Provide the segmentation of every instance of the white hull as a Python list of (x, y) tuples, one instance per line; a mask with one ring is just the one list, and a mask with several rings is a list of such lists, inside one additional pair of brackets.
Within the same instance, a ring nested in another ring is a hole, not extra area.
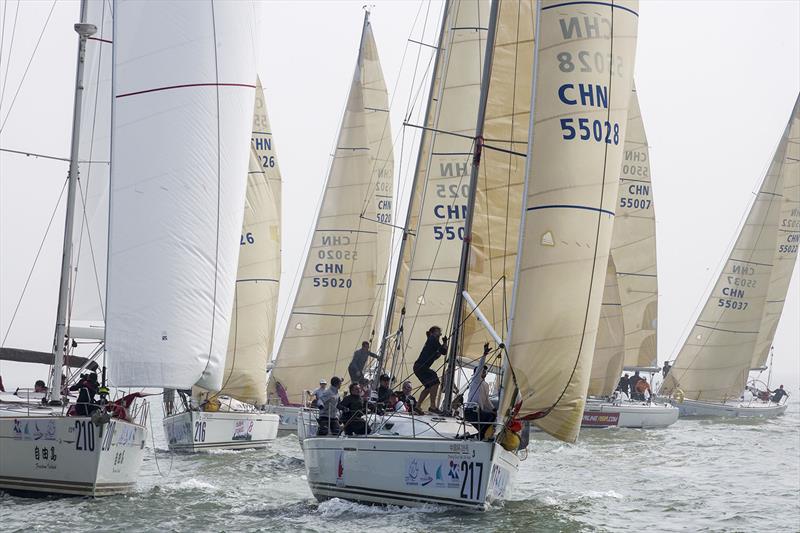
[(694, 400), (686, 399), (681, 402), (674, 400), (670, 400), (672, 404), (678, 408), (681, 417), (705, 416), (728, 417), (765, 418), (778, 416), (784, 413), (787, 408), (787, 403), (779, 404), (760, 402), (755, 401), (749, 402), (725, 403), (700, 401)]
[(677, 421), (679, 414), (678, 409), (667, 403), (649, 403), (624, 401), (620, 402), (613, 402), (590, 398), (586, 402), (581, 428), (605, 428), (612, 427), (635, 428), (661, 428), (670, 426)]
[(275, 414), (279, 416), (278, 435), (281, 436), (285, 436), (291, 434), (297, 433), (298, 421), (299, 414), (303, 408), (294, 406), (289, 406), (267, 405), (265, 408), (266, 412)]
[(164, 430), (167, 437), (168, 445), (171, 450), (183, 452), (195, 452), (203, 450), (224, 449), (236, 450), (266, 448), (277, 436), (279, 419), (277, 415), (263, 412), (238, 412), (234, 411), (220, 412), (187, 411), (164, 417)]
[(332, 498), (338, 498), (369, 504), (416, 506), (434, 504), (484, 510), (495, 501), (503, 499), (508, 493), (518, 470), (519, 458), (496, 443), (454, 439), (385, 437), (361, 438), (310, 437), (305, 440), (304, 453), (308, 483), (316, 499), (320, 501)]
[(32, 415), (4, 413), (0, 417), (0, 489), (49, 494), (87, 496), (101, 496), (130, 492), (134, 487), (140, 471), (147, 434), (146, 427), (117, 419), (96, 427), (89, 417), (61, 416), (47, 413), (35, 414), (36, 409), (31, 409)]

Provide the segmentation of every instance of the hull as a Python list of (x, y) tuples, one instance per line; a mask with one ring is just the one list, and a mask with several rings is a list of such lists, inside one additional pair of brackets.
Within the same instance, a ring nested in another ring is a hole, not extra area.
[(634, 428), (662, 428), (670, 426), (677, 421), (679, 413), (677, 408), (667, 403), (655, 404), (648, 404), (637, 402), (614, 402), (589, 399), (585, 407), (581, 428), (606, 428), (611, 427)]
[(15, 416), (4, 413), (0, 418), (0, 489), (30, 493), (84, 496), (103, 496), (130, 492), (135, 486), (141, 467), (147, 435), (146, 427), (130, 422), (114, 419), (100, 426), (95, 426), (89, 417), (64, 416), (60, 414)]
[(278, 434), (280, 436), (286, 436), (297, 432), (299, 414), (303, 408), (295, 406), (283, 406), (269, 405), (265, 408), (266, 412), (275, 414), (279, 417)]
[(505, 498), (518, 472), (519, 458), (496, 443), (467, 440), (388, 437), (354, 438), (310, 437), (304, 442), (304, 453), (308, 483), (316, 499), (320, 501), (337, 498), (368, 504), (411, 506), (442, 505), (480, 510), (485, 510), (494, 502)]
[(165, 417), (163, 423), (170, 450), (189, 453), (203, 450), (224, 449), (236, 450), (265, 448), (276, 438), (279, 420), (277, 415), (261, 412), (214, 412), (187, 411)]
[(770, 404), (762, 402), (723, 403), (715, 402), (709, 402), (685, 399), (681, 402), (673, 399), (669, 401), (680, 411), (680, 417), (708, 416), (721, 417), (754, 418), (768, 418), (781, 415), (787, 410), (787, 404)]

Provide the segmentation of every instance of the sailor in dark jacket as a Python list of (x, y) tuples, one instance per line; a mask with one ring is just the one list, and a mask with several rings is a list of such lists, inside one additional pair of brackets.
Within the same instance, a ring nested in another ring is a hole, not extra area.
[(363, 435), (367, 433), (367, 429), (366, 424), (363, 418), (364, 410), (364, 403), (361, 397), (361, 393), (360, 386), (356, 383), (351, 383), (349, 389), (349, 394), (342, 399), (339, 403), (339, 408), (342, 413), (341, 417), (345, 434), (350, 435)]
[(439, 377), (431, 367), (439, 357), (446, 354), (448, 349), (447, 341), (447, 337), (443, 337), (441, 344), (439, 339), (442, 335), (441, 327), (433, 326), (430, 330), (426, 332), (427, 340), (418, 358), (413, 365), (414, 374), (420, 381), (424, 387), (424, 389), (420, 396), (418, 404), (421, 406), (426, 398), (430, 395), (430, 411), (439, 414), (442, 412), (437, 408), (438, 399), (438, 391), (440, 383)]

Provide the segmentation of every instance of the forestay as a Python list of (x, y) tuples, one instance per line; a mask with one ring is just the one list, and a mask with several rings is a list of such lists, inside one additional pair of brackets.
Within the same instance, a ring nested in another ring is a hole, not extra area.
[[(772, 339), (782, 306), (774, 300), (784, 300), (797, 252), (797, 236), (800, 229), (800, 206), (797, 202), (798, 180), (798, 143), (800, 136), (798, 105), (796, 101), (792, 114), (734, 246), (710, 295), (665, 381), (662, 392), (669, 394), (680, 388), (684, 397), (697, 400), (725, 401), (739, 398), (743, 391), (753, 361), (760, 362)], [(770, 299), (770, 307), (764, 305)]]
[(240, 248), (233, 313), (222, 388), (219, 394), (227, 394), (244, 402), (259, 405), (266, 404), (266, 369), (273, 346), (281, 265), (280, 256), (280, 211), (279, 205), (281, 178), (261, 84), (258, 79), (256, 90), (244, 219), (240, 240)]
[(102, 330), (105, 312), (108, 220), (108, 194), (111, 140), (111, 88), (113, 27), (111, 2), (107, 0), (90, 0), (85, 5), (87, 22), (97, 27), (97, 33), (87, 38), (86, 46), (83, 100), (80, 121), (79, 167), (76, 218), (73, 228), (73, 245), (70, 318), (68, 325), (68, 335), (73, 338), (85, 335), (74, 325), (93, 325)]
[(167, 0), (148, 3), (120, 0), (115, 3), (112, 163), (111, 172), (106, 347), (112, 385), (187, 388), (195, 384), (214, 391), (221, 387), (229, 330), (244, 209), (250, 129), (256, 81), (251, 6), (237, 2), (208, 2), (187, 10), (185, 2)]
[(372, 168), (364, 96), (363, 72), (364, 49), (374, 46), (369, 20), (365, 18), (359, 55), (337, 141), (336, 149), (325, 187), (324, 193), (298, 289), (284, 335), (277, 355), (272, 377), (283, 389), (290, 403), (300, 403), (304, 391), (321, 379), (344, 374), (353, 352), (370, 336), (375, 311), (377, 222), (362, 215), (364, 204), (371, 202)]
[(401, 324), (401, 312), (405, 307), (404, 330), (404, 349), (392, 367), (400, 379), (413, 378), (412, 367), (426, 340), (425, 332), (435, 324), (448, 331), (454, 304), (458, 301), (456, 292), (469, 191), (469, 171), (471, 167), (489, 12), (489, 1), (455, 1), (446, 4), (434, 73), (418, 157), (405, 227), (407, 228), (401, 252), (387, 335), (395, 333)]
[(519, 394), (506, 394), (499, 410), (502, 414), (513, 400), (520, 415), (561, 440), (575, 441), (580, 427), (598, 326), (616, 202), (635, 55), (638, 20), (636, 1), (613, 3), (548, 1), (541, 4), (541, 27), (535, 32), (539, 41), (531, 139), (528, 153), (527, 186), (518, 271), (511, 310), (511, 331), (509, 335), (509, 371), (504, 376), (504, 387)]

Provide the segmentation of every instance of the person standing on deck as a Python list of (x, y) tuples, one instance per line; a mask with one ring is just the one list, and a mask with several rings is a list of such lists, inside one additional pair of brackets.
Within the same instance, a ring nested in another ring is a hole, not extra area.
[(369, 357), (375, 358), (376, 360), (380, 359), (378, 355), (370, 351), (370, 344), (368, 341), (364, 341), (361, 348), (353, 353), (353, 357), (348, 367), (348, 372), (352, 383), (358, 383), (363, 377), (363, 371)]
[(426, 398), (430, 395), (430, 406), (429, 411), (440, 415), (441, 413), (437, 406), (438, 392), (440, 380), (436, 372), (431, 368), (434, 363), (441, 355), (445, 355), (448, 350), (447, 337), (443, 337), (441, 344), (439, 339), (442, 335), (441, 327), (433, 326), (426, 332), (427, 340), (418, 358), (413, 365), (413, 370), (415, 375), (420, 381), (424, 387), (424, 389), (420, 396), (419, 405), (421, 406)]
[(318, 436), (330, 435), (335, 436), (340, 433), (338, 405), (339, 401), (338, 393), (341, 382), (341, 378), (335, 376), (330, 379), (330, 387), (322, 391), (317, 400), (321, 403), (320, 414), (318, 421)]

